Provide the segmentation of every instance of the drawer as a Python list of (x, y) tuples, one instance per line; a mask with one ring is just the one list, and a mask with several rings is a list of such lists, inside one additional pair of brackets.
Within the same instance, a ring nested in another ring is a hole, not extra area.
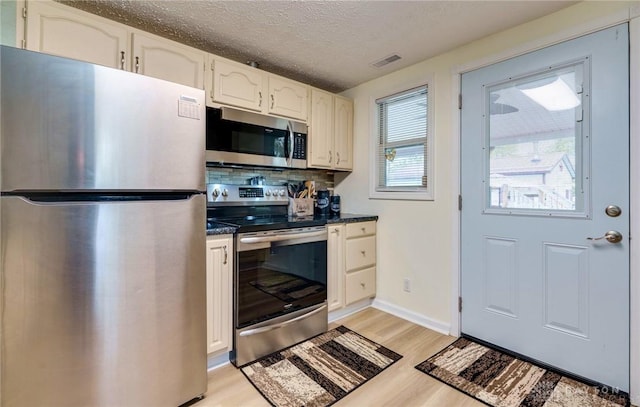
[(369, 222), (364, 222), (350, 223), (346, 224), (346, 237), (347, 239), (351, 238), (364, 236), (375, 235), (376, 231), (376, 221), (367, 221)]
[(356, 239), (350, 239), (346, 240), (346, 270), (348, 271), (358, 269), (365, 267), (376, 265), (376, 237), (374, 236), (365, 237)]
[(350, 304), (361, 299), (368, 298), (375, 296), (376, 290), (376, 267), (372, 267), (366, 269), (351, 273), (346, 274), (346, 281), (345, 296), (346, 304)]

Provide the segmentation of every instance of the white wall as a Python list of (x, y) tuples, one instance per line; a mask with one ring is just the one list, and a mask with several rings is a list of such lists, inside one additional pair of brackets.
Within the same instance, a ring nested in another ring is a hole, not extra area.
[[(458, 213), (456, 196), (459, 189), (457, 177), (459, 135), (457, 125), (457, 74), (466, 67), (474, 67), (538, 48), (583, 34), (595, 27), (602, 28), (611, 23), (628, 19), (630, 6), (636, 2), (583, 2), (545, 17), (483, 39), (369, 82), (344, 92), (345, 96), (353, 98), (355, 103), (354, 138), (354, 172), (347, 176), (336, 175), (336, 192), (342, 196), (343, 212), (374, 214), (379, 215), (378, 234), (378, 288), (377, 299), (395, 308), (419, 317), (428, 324), (447, 327), (453, 322), (454, 332), (458, 327), (451, 310), (453, 285), (457, 285), (457, 237)], [(436, 81), (430, 91), (435, 91), (435, 201), (405, 201), (373, 200), (368, 198), (370, 161), (369, 147), (370, 137), (376, 135), (370, 119), (372, 99), (399, 91), (414, 85), (432, 74)], [(404, 278), (411, 278), (411, 293), (402, 290)]]

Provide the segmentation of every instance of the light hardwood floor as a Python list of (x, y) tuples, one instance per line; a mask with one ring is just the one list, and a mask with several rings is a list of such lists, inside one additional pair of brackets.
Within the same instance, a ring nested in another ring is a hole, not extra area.
[[(485, 406), (479, 402), (415, 369), (416, 365), (453, 342), (455, 338), (437, 333), (402, 319), (373, 308), (369, 308), (330, 324), (330, 329), (342, 325), (403, 355), (402, 359), (333, 405), (338, 407), (355, 406), (412, 406), (455, 407)], [(269, 404), (250, 383), (239, 370), (228, 364), (209, 373), (208, 388), (205, 399), (193, 405), (195, 407), (269, 406)]]

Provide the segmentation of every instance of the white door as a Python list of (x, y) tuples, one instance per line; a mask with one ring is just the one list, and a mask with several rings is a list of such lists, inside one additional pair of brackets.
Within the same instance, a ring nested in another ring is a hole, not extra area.
[(627, 391), (629, 387), (629, 137), (628, 26), (624, 24), (464, 74), (462, 78), (462, 260), (462, 332), (574, 374)]

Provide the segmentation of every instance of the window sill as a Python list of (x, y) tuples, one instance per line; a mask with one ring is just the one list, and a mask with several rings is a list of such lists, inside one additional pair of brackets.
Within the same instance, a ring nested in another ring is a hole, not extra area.
[(379, 191), (370, 191), (369, 195), (369, 199), (392, 200), (399, 200), (422, 201), (434, 201), (435, 199), (432, 192), (413, 192), (391, 191), (387, 191), (383, 192)]

